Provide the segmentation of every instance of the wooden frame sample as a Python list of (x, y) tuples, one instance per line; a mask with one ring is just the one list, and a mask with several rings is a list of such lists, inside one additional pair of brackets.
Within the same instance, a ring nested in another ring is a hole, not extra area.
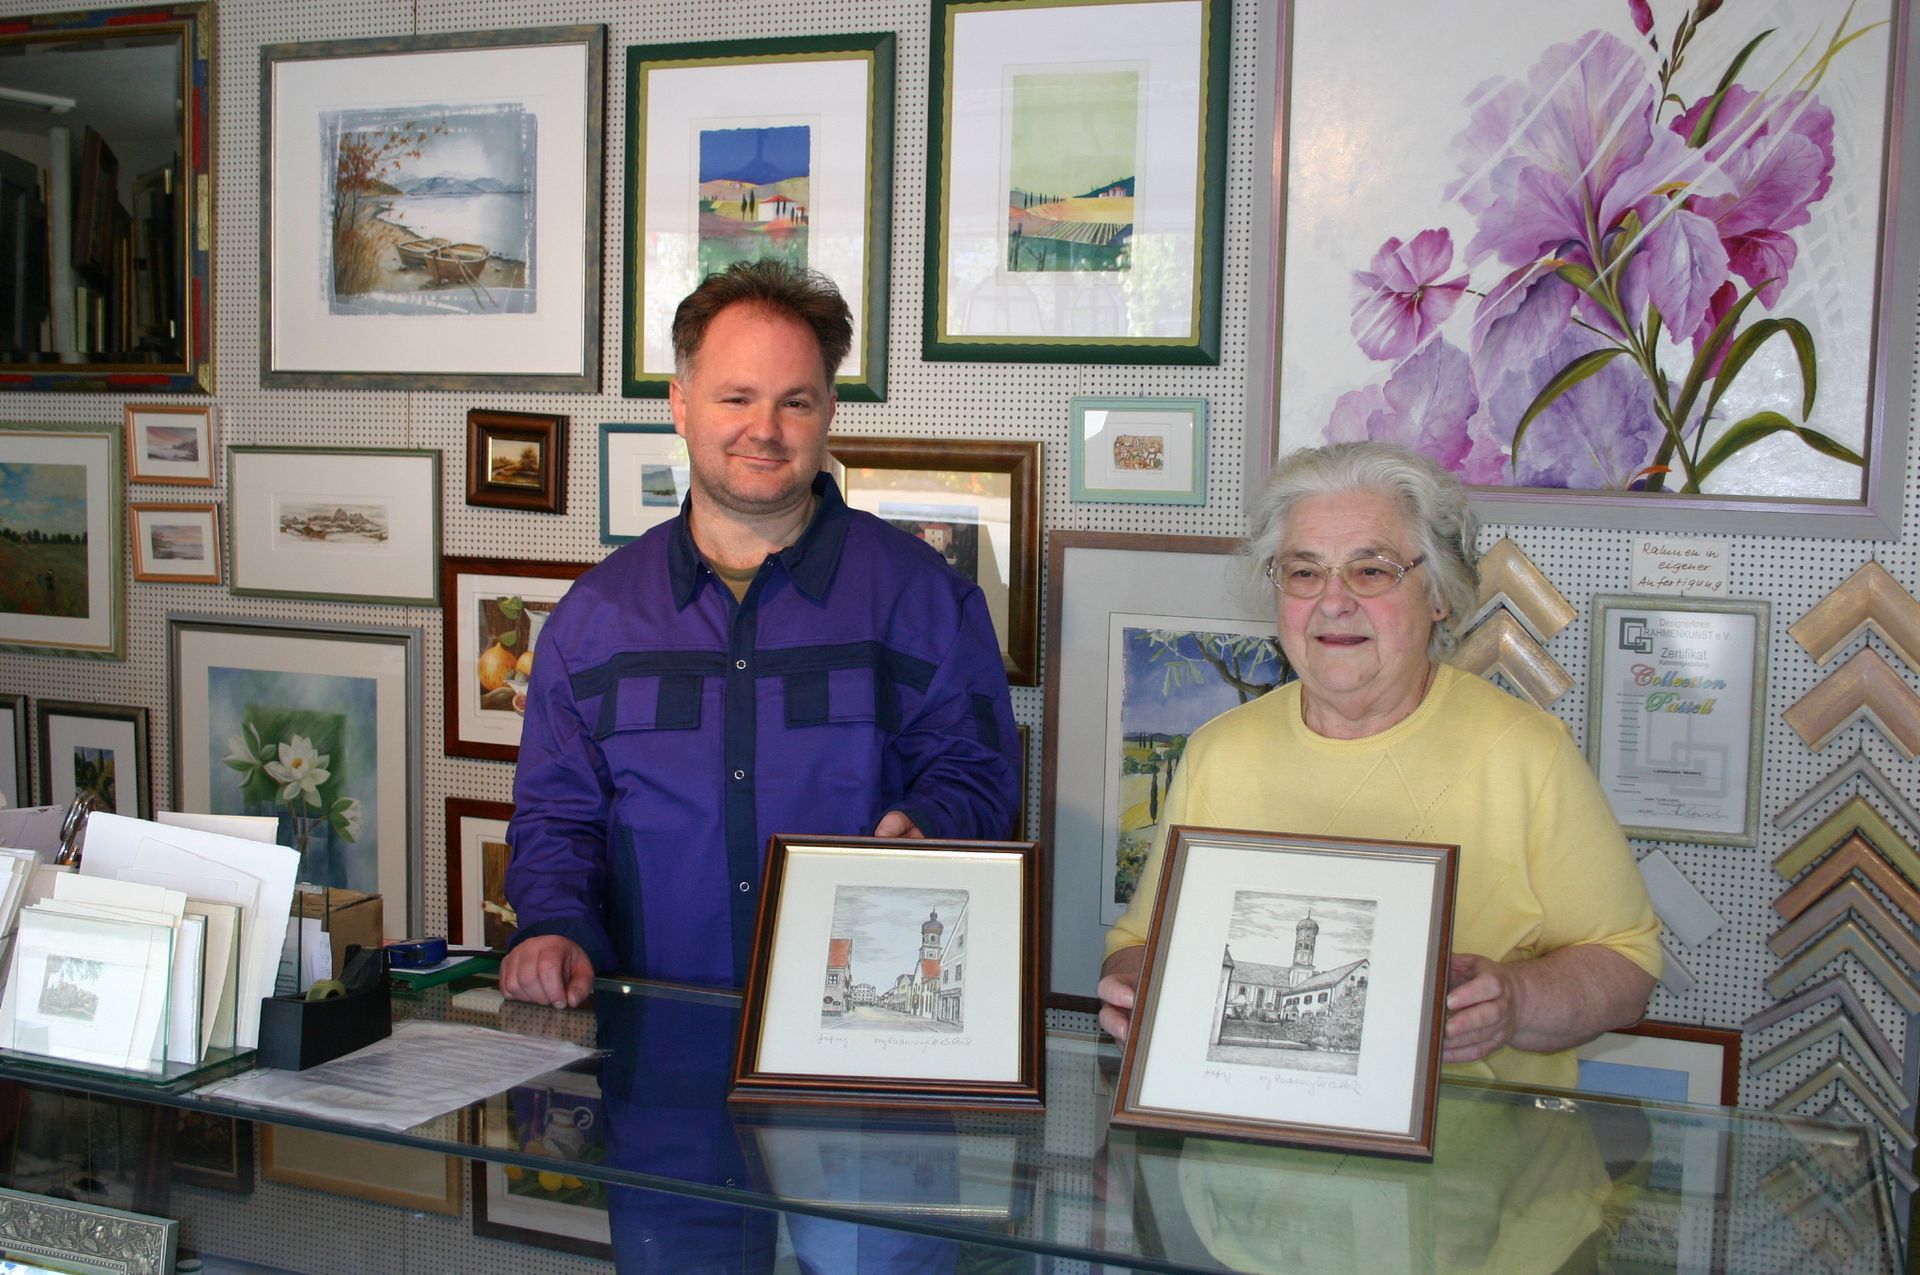
[(1551, 640), (1578, 616), (1578, 611), (1551, 581), (1510, 538), (1504, 537), (1482, 554), (1477, 565), (1480, 584), (1479, 601), (1483, 604), (1502, 596), (1507, 598), (1513, 610), (1536, 630), (1542, 642)]
[(1863, 718), (1872, 723), (1909, 761), (1920, 755), (1920, 697), (1877, 651), (1867, 646), (1858, 651), (1782, 713), (1782, 718), (1816, 753), (1856, 720)]
[(1185, 0), (1153, 5), (1022, 0), (942, 0), (932, 9), (924, 359), (1210, 365), (1219, 361), (1231, 7), (1228, 0)]
[(958, 1109), (1038, 1108), (1043, 1101), (1039, 847), (1033, 843), (774, 836), (770, 846), (729, 1101)]
[(1742, 1032), (1654, 1020), (1645, 1020), (1633, 1026), (1608, 1032), (1573, 1050), (1580, 1061), (1578, 1088), (1584, 1092), (1695, 1104), (1738, 1105), (1738, 1096)]
[(1599, 782), (1624, 830), (1632, 837), (1717, 845), (1757, 846), (1760, 833), (1760, 797), (1771, 604), (1765, 601), (1729, 601), (1647, 595), (1598, 595), (1592, 600), (1587, 753)]
[(1890, 862), (1871, 841), (1856, 832), (1821, 858), (1817, 865), (1776, 898), (1772, 906), (1781, 919), (1790, 921), (1802, 915), (1828, 891), (1854, 874), (1873, 884), (1906, 916), (1908, 925), (1920, 924), (1920, 886), (1916, 886), (1913, 853), (1904, 846), (1896, 847), (1907, 867)]
[(437, 605), (441, 535), (441, 452), (432, 449), (266, 446), (234, 446), (228, 448), (228, 525), (232, 592), (237, 596), (287, 597), (424, 606)]
[(437, 1214), (457, 1216), (462, 1212), (463, 1176), (459, 1157), (414, 1147), (314, 1131), (300, 1127), (264, 1124), (260, 1126), (261, 1179)]
[(829, 437), (827, 450), (843, 470), (841, 485), (846, 502), (924, 540), (981, 587), (1000, 642), (1009, 683), (1022, 686), (1038, 685), (1038, 594), (1042, 481), (1040, 443), (1020, 441)]
[(572, 585), (592, 564), (539, 563), (500, 559), (449, 557), (441, 559), (440, 592), (443, 612), (444, 748), (447, 755), (511, 761), (517, 758), (528, 683), (537, 641), (547, 617)]
[(28, 700), (24, 694), (0, 694), (0, 797), (8, 808), (16, 808), (31, 802)]
[(1791, 637), (1820, 665), (1825, 665), (1856, 638), (1870, 631), (1880, 636), (1909, 667), (1920, 668), (1920, 602), (1880, 564), (1870, 559), (1787, 629)]
[(1459, 847), (1178, 827), (1171, 830), (1115, 1099), (1113, 1125), (1431, 1160)]
[(1864, 750), (1856, 750), (1854, 754), (1816, 782), (1790, 804), (1774, 815), (1774, 826), (1784, 829), (1797, 821), (1853, 778), (1859, 777), (1866, 786), (1912, 829), (1920, 830), (1920, 814)]
[(33, 653), (125, 658), (124, 508), (122, 427), (119, 423), (103, 426), (27, 425), (0, 422), (0, 504), (9, 508), (8, 523), (0, 535), (9, 543), (11, 571), (0, 587), (0, 649)]
[(40, 768), (40, 805), (66, 805), (81, 791), (93, 792), (102, 810), (151, 820), (154, 806), (151, 784), (151, 755), (148, 732), (149, 711), (144, 707), (121, 707), (38, 699), (35, 704)]
[(599, 24), (263, 45), (261, 60), (261, 382), (268, 388), (451, 389), (595, 393), (600, 375), (605, 28)]
[(130, 502), (128, 508), (133, 550), (133, 577), (136, 581), (187, 584), (220, 584), (223, 577), (220, 507), (212, 502), (182, 503)]
[(467, 415), (466, 501), (468, 505), (559, 514), (565, 513), (567, 478), (567, 417), (563, 415), (470, 409)]
[(1482, 678), (1497, 671), (1515, 690), (1536, 706), (1545, 709), (1572, 688), (1572, 678), (1546, 651), (1527, 626), (1526, 620), (1503, 607), (1495, 607), (1485, 619), (1473, 627), (1461, 640), (1449, 663)]
[(845, 401), (884, 401), (886, 394), (894, 123), (895, 35), (874, 33), (630, 46), (627, 51), (626, 270), (623, 328), (622, 393), (629, 397), (664, 397), (675, 370), (670, 325), (677, 305), (705, 277), (739, 261), (773, 257), (822, 272), (838, 286), (853, 317), (853, 343), (835, 378), (834, 390)]
[(446, 799), (446, 834), (445, 841), (447, 896), (445, 903), (448, 942), (457, 946), (486, 946), (504, 951), (517, 923), (504, 893), (504, 874), (512, 852), (506, 835), (514, 810), (514, 803), (451, 797)]
[(1198, 505), (1206, 503), (1208, 403), (1204, 398), (1123, 398), (1075, 397), (1071, 404), (1070, 449), (1070, 497), (1077, 502), (1102, 502)]
[(215, 406), (211, 403), (187, 405), (126, 404), (123, 410), (128, 482), (201, 486), (212, 486), (215, 481)]

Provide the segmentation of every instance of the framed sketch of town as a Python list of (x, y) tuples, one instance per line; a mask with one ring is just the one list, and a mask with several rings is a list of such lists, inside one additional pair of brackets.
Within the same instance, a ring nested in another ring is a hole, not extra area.
[(439, 601), (440, 475), (441, 454), (438, 450), (264, 446), (228, 447), (228, 516), (232, 588), (236, 595), (296, 597), (434, 605)]
[(1458, 846), (1178, 827), (1171, 828), (1132, 1029), (1122, 1063), (1113, 1124), (1431, 1160)]
[(805, 1101), (985, 1109), (1035, 1105), (1041, 1102), (1038, 850), (1034, 843), (775, 837), (770, 849), (731, 1096), (732, 1101)]

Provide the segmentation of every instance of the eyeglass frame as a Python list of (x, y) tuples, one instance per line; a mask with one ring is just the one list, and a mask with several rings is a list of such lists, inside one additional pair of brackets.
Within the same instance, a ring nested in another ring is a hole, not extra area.
[[(1332, 577), (1337, 575), (1351, 596), (1362, 598), (1382, 597), (1392, 592), (1403, 582), (1406, 575), (1426, 561), (1427, 555), (1421, 554), (1410, 563), (1402, 564), (1384, 554), (1374, 553), (1335, 564), (1321, 563), (1309, 558), (1296, 556), (1287, 560), (1313, 566), (1320, 585), (1313, 594), (1305, 595), (1289, 592), (1283, 579), (1276, 577), (1275, 570), (1281, 560), (1269, 557), (1264, 572), (1272, 588), (1285, 596), (1306, 600), (1323, 597)], [(1347, 574), (1349, 568), (1364, 563), (1384, 563), (1395, 571), (1393, 583), (1376, 593), (1363, 593), (1353, 588)]]

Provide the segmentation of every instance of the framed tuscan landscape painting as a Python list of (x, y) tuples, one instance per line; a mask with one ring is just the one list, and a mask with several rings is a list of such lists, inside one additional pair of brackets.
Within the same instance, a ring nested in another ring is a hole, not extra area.
[(1915, 352), (1901, 330), (1916, 257), (1911, 170), (1892, 162), (1913, 106), (1902, 98), (1909, 15), (1907, 1), (1702, 3), (1476, 0), (1436, 27), (1418, 0), (1389, 0), (1359, 26), (1335, 0), (1295, 0), (1283, 19), (1276, 110), (1276, 413), (1261, 466), (1298, 447), (1359, 438), (1403, 442), (1434, 458), (1471, 485), (1484, 513), (1497, 520), (1884, 537), (1897, 525), (1907, 443), (1904, 404)]
[(125, 657), (122, 425), (85, 426), (0, 424), (0, 648), (43, 654)]

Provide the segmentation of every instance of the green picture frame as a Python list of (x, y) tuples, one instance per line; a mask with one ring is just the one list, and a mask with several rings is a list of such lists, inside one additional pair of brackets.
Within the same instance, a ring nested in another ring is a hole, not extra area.
[[(1220, 359), (1231, 0), (1176, 0), (1147, 7), (1138, 0), (941, 0), (933, 6), (929, 100), (923, 358), (931, 360), (1214, 365)], [(1052, 65), (1037, 50), (1072, 50)]]
[[(855, 340), (834, 387), (843, 401), (885, 401), (889, 301), (896, 38), (891, 32), (631, 46), (627, 49), (627, 163), (622, 392), (627, 397), (666, 397), (673, 370), (670, 325), (677, 304), (701, 279), (734, 261), (776, 255), (820, 271), (837, 283), (853, 314)], [(726, 102), (729, 129), (702, 128), (718, 100)], [(695, 174), (695, 190), (684, 189), (687, 173)]]
[(1094, 502), (1202, 505), (1206, 502), (1208, 403), (1204, 398), (1131, 398), (1075, 397), (1071, 403), (1070, 458), (1071, 499), (1076, 502)]
[(1, 536), (14, 550), (7, 580), (0, 584), (0, 650), (124, 660), (126, 637), (125, 483), (122, 425), (0, 424), (0, 506), (11, 511)]

